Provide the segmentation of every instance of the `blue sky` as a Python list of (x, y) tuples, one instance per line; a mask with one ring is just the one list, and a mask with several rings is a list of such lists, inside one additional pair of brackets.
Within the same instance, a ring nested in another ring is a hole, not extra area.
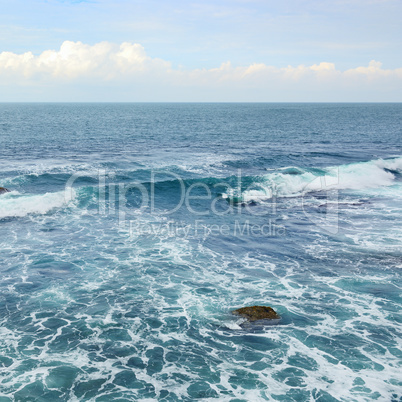
[[(266, 0), (164, 1), (111, 1), (107, 0), (89, 1), (50, 0), (10, 1), (0, 0), (0, 101), (15, 100), (73, 100), (84, 96), (85, 100), (94, 100), (88, 93), (89, 88), (95, 99), (128, 101), (155, 100), (189, 100), (322, 101), (402, 101), (402, 23), (402, 0), (340, 0), (326, 1), (291, 0), (275, 1)], [(69, 47), (68, 61), (75, 57), (72, 52), (79, 52), (82, 65), (87, 62), (92, 65), (80, 72), (63, 71), (65, 55), (55, 54), (52, 59), (59, 57), (57, 66), (40, 55), (47, 51), (58, 52), (65, 41), (81, 43), (84, 47)], [(130, 68), (131, 59), (124, 58), (126, 64), (106, 63), (119, 52), (118, 47), (125, 43), (141, 45), (145, 65)], [(295, 80), (294, 74), (289, 78), (287, 67), (311, 66), (329, 62), (334, 68), (304, 70)], [(114, 48), (103, 49), (97, 65), (86, 59), (93, 57), (92, 47), (101, 42), (111, 44)], [(251, 65), (259, 65), (258, 73), (244, 73)], [(369, 70), (369, 64), (372, 60), (378, 63), (376, 68)], [(15, 55), (33, 54), (23, 60)], [(132, 89), (131, 95), (123, 91), (124, 87)], [(303, 96), (302, 92), (310, 89), (311, 94)], [(222, 69), (218, 77), (215, 70)]]

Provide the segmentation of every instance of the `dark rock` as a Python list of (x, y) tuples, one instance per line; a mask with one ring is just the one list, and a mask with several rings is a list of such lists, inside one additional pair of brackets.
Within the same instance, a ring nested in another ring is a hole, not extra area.
[(9, 190), (3, 187), (0, 187), (0, 195), (4, 193), (6, 193), (11, 192)]
[(232, 311), (233, 314), (241, 316), (252, 322), (259, 320), (277, 320), (281, 318), (271, 307), (265, 306), (252, 306), (250, 307), (245, 307)]

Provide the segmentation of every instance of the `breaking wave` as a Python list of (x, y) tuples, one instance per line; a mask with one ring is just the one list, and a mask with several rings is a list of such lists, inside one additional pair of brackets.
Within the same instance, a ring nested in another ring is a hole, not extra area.
[(395, 183), (396, 177), (402, 173), (402, 157), (385, 160), (381, 159), (364, 162), (329, 167), (318, 169), (316, 168), (304, 169), (296, 167), (285, 167), (256, 179), (254, 183), (240, 193), (231, 192), (223, 194), (223, 197), (233, 201), (245, 203), (262, 201), (271, 199), (275, 197), (298, 197), (310, 193), (322, 191), (351, 189), (354, 190), (359, 190), (367, 188), (376, 188), (384, 186), (389, 186)]
[(13, 191), (0, 197), (0, 219), (15, 217), (24, 217), (28, 215), (35, 214), (44, 215), (55, 209), (60, 208), (68, 204), (75, 196), (74, 191), (68, 192), (63, 191), (52, 193), (48, 193), (41, 195), (21, 194), (16, 191)]

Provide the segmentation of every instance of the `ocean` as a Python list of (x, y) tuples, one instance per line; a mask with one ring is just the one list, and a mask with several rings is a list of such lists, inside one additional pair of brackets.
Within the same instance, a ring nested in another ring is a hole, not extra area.
[[(69, 103), (17, 104), (0, 104), (0, 186), (11, 191), (0, 195), (0, 401), (192, 401), (196, 400), (245, 401), (402, 401), (402, 104), (182, 103)], [(270, 306), (281, 316), (281, 320), (249, 322), (231, 313), (236, 308), (257, 305)]]

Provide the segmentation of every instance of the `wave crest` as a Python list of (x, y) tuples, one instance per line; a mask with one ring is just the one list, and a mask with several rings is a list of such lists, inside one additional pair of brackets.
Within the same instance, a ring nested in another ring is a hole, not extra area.
[(382, 159), (365, 162), (355, 163), (318, 169), (314, 168), (307, 169), (303, 169), (296, 167), (289, 167), (278, 169), (278, 171), (270, 173), (256, 179), (252, 186), (238, 194), (233, 193), (223, 194), (223, 197), (233, 201), (245, 203), (262, 201), (271, 199), (275, 197), (298, 197), (313, 192), (350, 189), (355, 190), (359, 190), (367, 188), (377, 188), (394, 184), (396, 176), (402, 172), (402, 157), (384, 160)]
[(35, 214), (43, 215), (57, 208), (60, 208), (66, 205), (75, 197), (75, 193), (62, 191), (54, 193), (48, 193), (41, 195), (22, 195), (15, 191), (13, 191), (5, 195), (0, 198), (0, 219), (14, 217), (24, 217), (28, 215)]

